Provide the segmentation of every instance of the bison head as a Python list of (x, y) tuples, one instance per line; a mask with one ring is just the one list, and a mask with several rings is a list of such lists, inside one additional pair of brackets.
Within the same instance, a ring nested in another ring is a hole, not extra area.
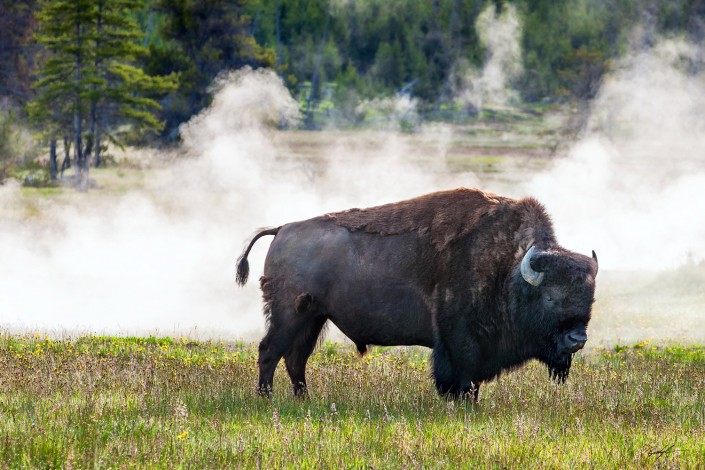
[(587, 340), (587, 326), (591, 316), (591, 309), (594, 301), (595, 279), (598, 269), (597, 257), (593, 251), (591, 258), (559, 248), (538, 251), (532, 246), (524, 256), (519, 269), (522, 281), (522, 309), (521, 316), (529, 322), (528, 329), (535, 344), (536, 357), (548, 366), (550, 377), (559, 382), (564, 382), (568, 376), (573, 354), (582, 348)]

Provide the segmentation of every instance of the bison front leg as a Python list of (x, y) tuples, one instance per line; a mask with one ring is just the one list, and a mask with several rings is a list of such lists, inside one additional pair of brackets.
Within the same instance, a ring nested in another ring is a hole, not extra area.
[(445, 396), (457, 389), (456, 379), (449, 355), (441, 342), (437, 341), (433, 349), (432, 357), (433, 373), (436, 388), (439, 394)]
[(435, 384), (439, 394), (451, 399), (466, 398), (472, 397), (476, 402), (478, 398), (480, 381), (477, 379), (479, 351), (478, 345), (467, 332), (468, 328), (456, 317), (444, 318), (442, 314), (444, 307), (440, 305), (434, 334), (433, 367)]
[(462, 368), (454, 368), (450, 355), (445, 347), (439, 341), (433, 349), (433, 374), (437, 390), (439, 394), (449, 399), (463, 399), (472, 397), (474, 401), (478, 401), (479, 387), (479, 382), (475, 382), (467, 379), (463, 379)]

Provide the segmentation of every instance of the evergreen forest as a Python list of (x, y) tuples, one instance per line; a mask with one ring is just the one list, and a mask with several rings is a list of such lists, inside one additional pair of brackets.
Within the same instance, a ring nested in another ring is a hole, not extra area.
[[(42, 149), (51, 152), (51, 178), (73, 165), (79, 174), (106, 163), (101, 155), (107, 145), (162, 145), (179, 141), (179, 126), (210, 104), (212, 82), (220, 73), (245, 67), (274, 69), (301, 105), (303, 128), (318, 129), (333, 123), (337, 126), (361, 126), (365, 117), (359, 103), (379, 97), (409, 96), (424, 119), (480, 118), (485, 103), (539, 108), (590, 103), (617, 58), (634, 49), (648, 48), (658, 36), (676, 36), (701, 45), (705, 36), (705, 0), (273, 0), (0, 0), (0, 179), (13, 166), (25, 164)], [(501, 77), (479, 73), (493, 60), (498, 61)], [(696, 73), (702, 62), (687, 64)], [(499, 95), (506, 88), (512, 93)]]

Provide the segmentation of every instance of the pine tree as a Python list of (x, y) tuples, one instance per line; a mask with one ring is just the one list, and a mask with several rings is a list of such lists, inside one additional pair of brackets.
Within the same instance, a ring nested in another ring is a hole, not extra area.
[(96, 0), (95, 5), (96, 10), (95, 23), (96, 34), (94, 42), (94, 67), (96, 79), (92, 86), (89, 96), (91, 105), (89, 117), (90, 134), (93, 145), (93, 158), (94, 166), (101, 166), (100, 145), (103, 135), (113, 142), (120, 145), (120, 140), (115, 134), (115, 125), (128, 121), (136, 132), (160, 130), (164, 124), (155, 117), (154, 112), (160, 109), (160, 105), (152, 96), (175, 90), (178, 82), (176, 73), (165, 76), (151, 76), (135, 65), (139, 57), (147, 53), (147, 49), (141, 42), (143, 35), (133, 18), (132, 12), (141, 7), (143, 2), (139, 0)]
[(252, 19), (243, 11), (248, 0), (156, 0), (156, 8), (165, 16), (161, 34), (167, 40), (161, 45), (150, 48), (151, 56), (150, 69), (161, 73), (175, 71), (181, 74), (180, 88), (164, 114), (168, 125), (174, 135), (180, 123), (210, 104), (211, 97), (208, 88), (215, 77), (224, 70), (235, 69), (248, 65), (253, 67), (274, 66), (276, 62), (274, 49), (259, 46), (251, 33)]
[(37, 38), (50, 54), (41, 70), (41, 78), (34, 84), (39, 93), (29, 106), (30, 115), (36, 120), (46, 122), (54, 140), (59, 132), (68, 132), (72, 138), (74, 149), (74, 157), (79, 181), (84, 179), (83, 173), (86, 168), (82, 142), (84, 117), (88, 101), (87, 91), (93, 79), (91, 40), (93, 40), (93, 29), (91, 25), (93, 9), (91, 0), (48, 0), (42, 3), (38, 16), (40, 28)]
[(37, 39), (47, 50), (48, 56), (35, 87), (38, 95), (29, 105), (30, 114), (35, 121), (42, 122), (49, 129), (51, 141), (67, 133), (71, 136), (78, 183), (81, 187), (86, 187), (90, 159), (92, 154), (96, 165), (100, 164), (101, 141), (106, 138), (119, 143), (115, 130), (119, 124), (130, 122), (136, 130), (160, 129), (160, 123), (152, 112), (160, 107), (158, 102), (143, 94), (168, 92), (175, 89), (177, 84), (176, 76), (152, 77), (133, 64), (145, 48), (139, 44), (141, 34), (131, 14), (142, 3), (138, 0), (44, 0), (38, 16), (40, 30)]

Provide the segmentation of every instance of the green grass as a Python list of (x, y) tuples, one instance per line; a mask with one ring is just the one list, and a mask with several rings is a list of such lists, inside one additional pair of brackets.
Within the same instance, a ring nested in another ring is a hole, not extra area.
[(496, 173), (500, 171), (506, 157), (500, 156), (464, 156), (448, 155), (446, 159), (448, 166), (454, 171), (472, 171), (478, 173)]
[(544, 367), (535, 362), (481, 388), (479, 404), (446, 401), (437, 396), (429, 378), (428, 351), (421, 348), (376, 348), (362, 359), (349, 347), (326, 342), (312, 357), (309, 367), (309, 399), (292, 398), (282, 365), (278, 368), (272, 400), (256, 397), (256, 345), (245, 343), (199, 342), (178, 338), (134, 338), (88, 337), (59, 341), (37, 336), (0, 336), (0, 466), (11, 468), (180, 468), (278, 468), (373, 468), (432, 467), (561, 468), (584, 467), (606, 468), (700, 467), (705, 461), (705, 346), (653, 346), (647, 343), (578, 355), (567, 385), (551, 384)]
[(59, 187), (40, 187), (38, 188), (26, 186), (22, 188), (22, 192), (23, 196), (28, 197), (36, 196), (37, 197), (43, 197), (59, 195), (63, 193), (63, 188)]

